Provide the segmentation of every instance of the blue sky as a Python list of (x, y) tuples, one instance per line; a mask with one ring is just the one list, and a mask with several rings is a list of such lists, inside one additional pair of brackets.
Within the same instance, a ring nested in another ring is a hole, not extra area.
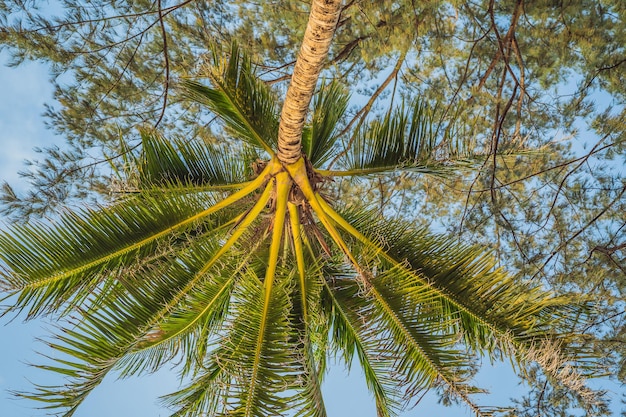
[[(2, 99), (0, 103), (0, 179), (24, 187), (18, 180), (17, 171), (24, 168), (23, 159), (36, 157), (32, 147), (62, 144), (61, 139), (55, 137), (45, 129), (43, 120), (44, 104), (52, 99), (52, 91), (45, 66), (30, 63), (15, 69), (0, 66), (0, 79), (3, 85)], [(47, 384), (63, 383), (61, 377), (55, 375), (51, 377), (44, 372), (32, 367), (28, 363), (40, 363), (45, 359), (34, 352), (43, 349), (44, 345), (35, 339), (45, 337), (52, 324), (41, 320), (24, 323), (20, 317), (12, 321), (7, 316), (0, 321), (0, 416), (5, 417), (33, 417), (46, 415), (45, 411), (35, 410), (36, 403), (12, 398), (7, 390), (28, 390), (32, 382)], [(75, 415), (77, 417), (108, 417), (113, 416), (154, 417), (167, 416), (168, 412), (155, 404), (156, 398), (179, 387), (174, 372), (165, 370), (152, 376), (120, 381), (111, 376), (96, 389)], [(342, 366), (335, 367), (329, 375), (325, 386), (326, 402), (330, 416), (351, 416), (376, 417), (373, 402), (368, 394), (355, 361), (352, 374), (349, 378)], [(479, 403), (487, 405), (505, 405), (509, 397), (519, 395), (523, 390), (506, 364), (493, 367), (488, 366), (480, 375), (479, 384), (491, 391), (492, 395), (477, 399)], [(422, 416), (471, 416), (467, 408), (444, 408), (437, 405), (435, 396), (427, 396), (417, 407), (402, 414), (403, 417)], [(619, 386), (613, 384), (606, 387), (614, 392), (624, 391)], [(5, 63), (8, 57), (4, 53), (0, 55), (0, 63)], [(614, 407), (616, 412), (620, 409), (618, 398)]]

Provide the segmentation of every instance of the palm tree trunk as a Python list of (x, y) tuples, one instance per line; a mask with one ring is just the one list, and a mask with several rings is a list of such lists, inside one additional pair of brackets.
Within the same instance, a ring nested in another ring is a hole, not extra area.
[(312, 0), (311, 10), (303, 41), (295, 66), (282, 110), (278, 136), (278, 158), (283, 164), (288, 165), (295, 163), (301, 156), (301, 143), (303, 126), (308, 108), (320, 73), (329, 50), (341, 10), (341, 0)]

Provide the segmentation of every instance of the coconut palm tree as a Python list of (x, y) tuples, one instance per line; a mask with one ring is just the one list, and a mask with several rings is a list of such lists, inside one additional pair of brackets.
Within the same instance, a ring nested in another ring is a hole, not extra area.
[[(219, 133), (240, 142), (225, 146), (184, 139), (166, 139), (152, 131), (142, 132), (142, 153), (127, 157), (120, 187), (125, 196), (106, 206), (61, 213), (55, 220), (12, 226), (0, 235), (1, 285), (14, 302), (8, 311), (21, 312), (29, 318), (45, 315), (58, 318), (61, 327), (49, 345), (59, 356), (43, 367), (67, 378), (60, 386), (36, 386), (34, 392), (20, 395), (44, 402), (44, 406), (69, 417), (111, 370), (125, 376), (155, 371), (171, 361), (179, 361), (185, 387), (163, 399), (176, 416), (231, 415), (235, 416), (326, 415), (321, 389), (328, 357), (340, 357), (349, 365), (355, 359), (362, 368), (379, 416), (390, 416), (412, 402), (420, 391), (434, 387), (444, 394), (467, 404), (480, 415), (490, 411), (475, 404), (470, 395), (479, 390), (470, 383), (476, 358), (508, 356), (518, 367), (535, 360), (552, 376), (583, 393), (563, 359), (577, 352), (567, 350), (568, 335), (562, 332), (573, 308), (570, 299), (518, 281), (495, 265), (494, 259), (483, 251), (414, 227), (411, 221), (385, 218), (378, 211), (344, 203), (341, 194), (331, 199), (332, 178), (389, 175), (404, 171), (441, 175), (459, 167), (470, 151), (451, 145), (450, 129), (436, 129), (432, 112), (425, 103), (404, 106), (354, 132), (350, 143), (336, 134), (349, 99), (337, 83), (316, 85), (339, 14), (339, 1), (313, 1), (310, 23), (279, 118), (275, 93), (255, 75), (251, 60), (234, 46), (227, 60), (217, 52), (206, 74), (210, 85), (192, 80), (183, 84), (185, 96), (208, 107), (223, 121)], [(305, 117), (317, 85), (311, 117)]]

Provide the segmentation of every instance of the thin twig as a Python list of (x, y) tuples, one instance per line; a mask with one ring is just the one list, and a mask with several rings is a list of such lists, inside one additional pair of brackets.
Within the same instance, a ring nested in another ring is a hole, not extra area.
[(576, 238), (592, 225), (601, 217), (618, 201), (619, 201), (626, 191), (626, 186), (624, 186), (619, 194), (593, 218), (589, 222), (573, 235), (568, 239), (560, 244), (548, 257), (544, 262), (541, 268), (533, 276), (534, 279), (538, 273), (543, 270), (552, 259), (558, 254), (560, 250), (567, 246), (570, 242)]
[[(581, 157), (569, 160), (559, 164), (553, 166), (511, 181), (494, 187), (493, 188), (503, 188), (529, 179), (548, 172), (558, 169), (563, 168), (579, 161), (584, 160), (588, 158), (592, 155), (600, 152), (612, 146), (617, 145), (625, 141), (621, 140), (619, 141), (613, 142), (595, 150), (593, 150), (587, 154)], [(481, 193), (489, 191), (492, 189), (492, 187), (484, 189), (470, 191), (473, 193)], [(607, 134), (601, 141), (608, 136)]]
[(546, 220), (543, 227), (547, 224), (549, 217), (557, 203), (562, 190), (563, 189), (568, 178), (582, 166), (589, 159), (593, 151), (608, 137), (606, 136), (597, 142), (588, 154), (581, 158), (579, 163), (574, 167), (564, 176), (559, 184), (551, 205), (546, 216)]

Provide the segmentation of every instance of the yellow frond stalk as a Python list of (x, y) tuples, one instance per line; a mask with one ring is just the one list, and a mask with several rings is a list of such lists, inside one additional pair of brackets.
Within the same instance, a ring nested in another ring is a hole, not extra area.
[(206, 273), (232, 246), (242, 235), (257, 218), (265, 208), (271, 196), (273, 186), (272, 184), (268, 184), (256, 203), (244, 217), (242, 221), (237, 226), (227, 241), (223, 245), (198, 273), (200, 276)]
[(301, 296), (301, 300), (304, 322), (308, 325), (308, 311), (306, 293), (306, 283), (305, 264), (303, 250), (302, 237), (301, 239), (302, 234), (298, 207), (294, 203), (288, 202), (288, 207), (292, 239), (299, 277)]

